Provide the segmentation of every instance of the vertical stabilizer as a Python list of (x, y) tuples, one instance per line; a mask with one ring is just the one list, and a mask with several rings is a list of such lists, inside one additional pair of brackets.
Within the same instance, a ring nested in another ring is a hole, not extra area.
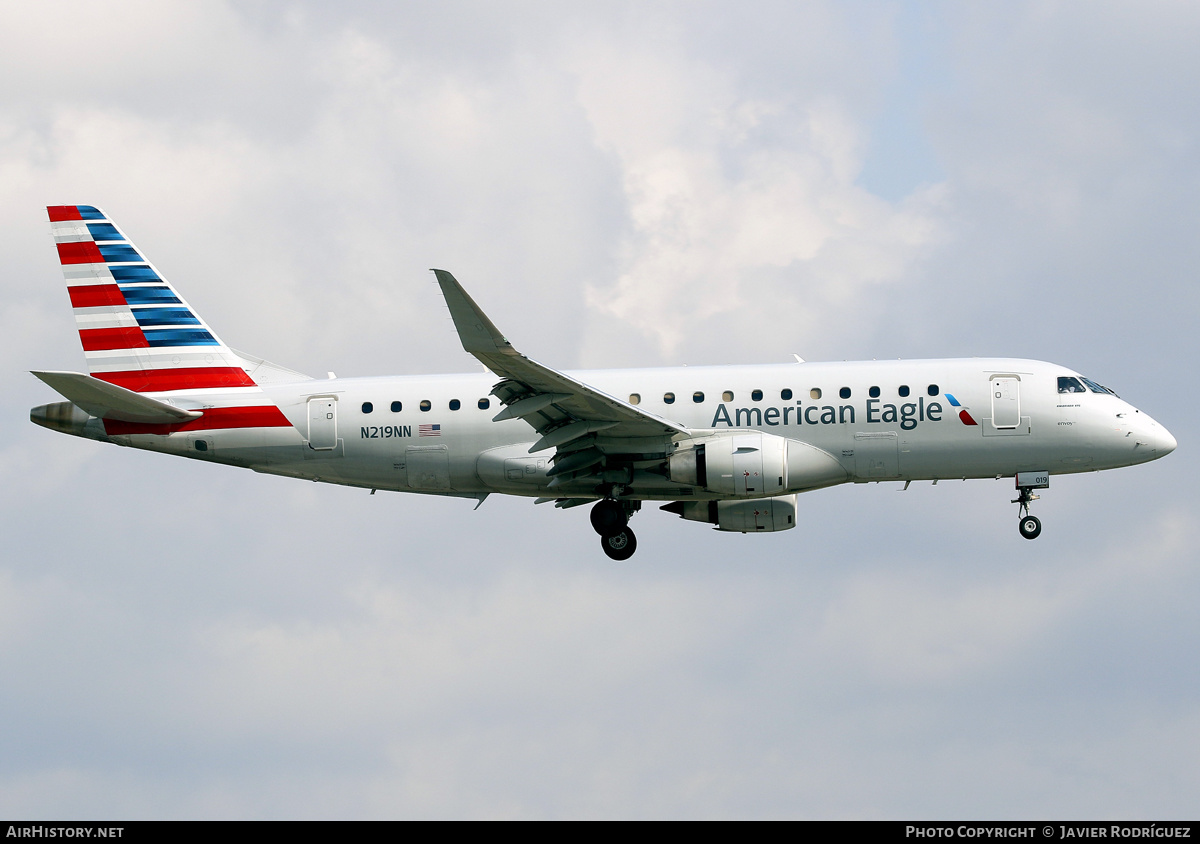
[(136, 392), (158, 392), (182, 390), (255, 388), (239, 357), (229, 349), (110, 218), (93, 205), (51, 206), (47, 209), (90, 375)]
[[(112, 220), (93, 205), (48, 206), (49, 218), (90, 376), (115, 387), (106, 390), (89, 385), (87, 377), (70, 373), (38, 373), (79, 407), (100, 417), (107, 435), (144, 434), (166, 435), (187, 430), (290, 428), (291, 424), (248, 372), (258, 370), (277, 381), (307, 377), (261, 361), (244, 359), (230, 349)], [(156, 400), (139, 401), (126, 392), (156, 395)], [(176, 414), (171, 411), (174, 406), (186, 406)]]

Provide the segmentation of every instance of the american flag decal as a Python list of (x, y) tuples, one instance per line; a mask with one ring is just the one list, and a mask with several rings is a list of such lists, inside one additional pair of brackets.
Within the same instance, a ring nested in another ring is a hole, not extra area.
[(441, 436), (441, 425), (436, 423), (434, 424), (420, 424), (418, 427), (418, 437), (424, 437), (429, 436), (436, 437)]

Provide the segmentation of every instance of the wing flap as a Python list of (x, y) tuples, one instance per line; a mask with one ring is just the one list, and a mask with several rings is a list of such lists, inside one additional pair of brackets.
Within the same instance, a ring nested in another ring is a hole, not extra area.
[(543, 393), (517, 400), (507, 406), (499, 413), (493, 417), (493, 421), (501, 421), (513, 418), (523, 418), (539, 412), (558, 401), (571, 398), (569, 394), (557, 393)]

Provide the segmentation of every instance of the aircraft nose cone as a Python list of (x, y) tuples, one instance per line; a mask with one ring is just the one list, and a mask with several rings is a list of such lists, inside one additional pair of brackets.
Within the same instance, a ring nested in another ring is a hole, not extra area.
[(1134, 439), (1133, 464), (1156, 460), (1174, 451), (1177, 446), (1177, 441), (1166, 428), (1148, 415), (1134, 408), (1129, 427), (1124, 437)]
[(1159, 457), (1166, 455), (1175, 450), (1177, 446), (1177, 440), (1161, 425), (1156, 425), (1156, 429), (1153, 441), (1156, 452)]

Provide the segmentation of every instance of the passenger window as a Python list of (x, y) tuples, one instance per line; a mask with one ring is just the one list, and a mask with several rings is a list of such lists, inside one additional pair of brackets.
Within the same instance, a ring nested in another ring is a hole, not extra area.
[(693, 401), (696, 403), (702, 403), (704, 400), (704, 393), (699, 391), (693, 393)]
[(629, 404), (636, 405), (640, 404), (640, 394), (634, 393), (629, 394)]
[(751, 396), (752, 400), (756, 402), (763, 400), (763, 391), (759, 389), (752, 390)]
[(663, 400), (665, 404), (673, 404), (675, 400), (675, 394), (672, 392), (664, 393)]
[(842, 399), (849, 399), (851, 396), (851, 389), (847, 387), (843, 387), (839, 390), (839, 394)]
[(910, 390), (909, 386), (905, 385), (901, 385), (898, 389), (898, 393), (900, 397), (904, 398), (910, 396)]
[(732, 402), (734, 399), (734, 392), (726, 390), (722, 394), (722, 401), (727, 402)]
[(938, 385), (934, 384), (930, 384), (927, 389), (927, 394), (932, 397), (939, 395), (940, 390)]
[(399, 401), (392, 401), (390, 407), (391, 411), (395, 413), (401, 412), (402, 408), (402, 403)]
[(431, 410), (431, 402), (428, 400), (422, 400), (420, 403), (420, 410), (424, 412)]
[(362, 413), (367, 414), (371, 413), (373, 410), (373, 404), (370, 402), (364, 402), (361, 407)]
[(487, 398), (480, 398), (477, 404), (478, 408), (482, 410), (487, 410), (490, 406), (490, 400)]
[(874, 398), (879, 398), (880, 394), (880, 388), (877, 386), (873, 386), (869, 388), (869, 397)]
[(812, 388), (809, 392), (811, 399), (815, 400), (819, 400), (822, 396), (822, 392), (820, 388)]
[(793, 396), (792, 390), (788, 388), (782, 389), (780, 394), (782, 400), (791, 400)]
[(1079, 380), (1073, 377), (1058, 377), (1058, 393), (1082, 393), (1087, 391)]
[(449, 403), (449, 409), (452, 411), (456, 411), (460, 409), (461, 405), (460, 401), (457, 399), (452, 399)]

